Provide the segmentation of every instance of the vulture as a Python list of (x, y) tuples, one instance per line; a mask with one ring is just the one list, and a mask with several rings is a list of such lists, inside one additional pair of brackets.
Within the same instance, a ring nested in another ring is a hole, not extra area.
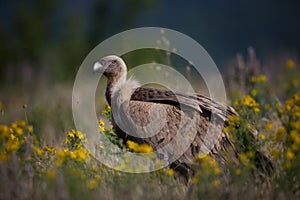
[[(108, 104), (112, 107), (112, 123), (117, 136), (125, 142), (129, 140), (133, 141), (139, 144), (149, 144), (155, 151), (162, 148), (175, 139), (177, 133), (182, 135), (182, 146), (180, 140), (176, 142), (176, 150), (183, 152), (178, 158), (169, 163), (169, 167), (175, 171), (188, 182), (195, 173), (194, 162), (197, 155), (204, 152), (215, 160), (223, 171), (226, 171), (226, 166), (228, 163), (228, 156), (232, 162), (238, 162), (238, 153), (237, 153), (229, 133), (225, 132), (223, 127), (227, 125), (229, 117), (238, 115), (232, 107), (219, 103), (209, 98), (199, 94), (188, 94), (153, 88), (140, 87), (139, 83), (132, 79), (127, 79), (127, 68), (123, 59), (115, 55), (110, 55), (100, 59), (93, 67), (93, 71), (104, 75), (107, 79), (107, 83), (105, 96)], [(269, 163), (268, 158), (261, 153), (261, 160), (265, 160)], [(166, 156), (173, 157), (170, 154)]]

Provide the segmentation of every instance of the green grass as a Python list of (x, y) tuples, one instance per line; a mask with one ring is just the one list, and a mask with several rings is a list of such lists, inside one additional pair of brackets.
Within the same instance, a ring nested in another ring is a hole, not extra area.
[[(225, 130), (230, 132), (240, 153), (238, 165), (229, 165), (230, 177), (224, 181), (220, 175), (219, 167), (211, 158), (198, 159), (194, 162), (202, 163), (195, 176), (191, 179), (189, 188), (180, 182), (172, 170), (162, 169), (154, 172), (141, 174), (125, 173), (111, 169), (98, 162), (82, 145), (87, 142), (84, 133), (73, 130), (71, 107), (71, 84), (55, 86), (42, 85), (35, 91), (25, 90), (9, 86), (4, 89), (6, 96), (1, 98), (0, 109), (0, 174), (0, 199), (146, 199), (183, 199), (208, 198), (239, 199), (247, 197), (247, 199), (292, 199), (300, 196), (300, 109), (299, 64), (289, 59), (285, 64), (278, 65), (280, 76), (272, 76), (259, 71), (253, 74), (249, 67), (241, 74), (236, 72), (226, 78), (229, 100), (240, 116), (229, 120), (229, 125)], [(135, 148), (121, 144), (110, 128), (107, 110), (102, 114), (104, 107), (103, 98), (99, 100), (97, 111), (105, 123), (101, 129), (106, 135), (110, 135), (110, 139), (124, 149), (135, 151)], [(254, 156), (256, 150), (263, 152), (274, 162), (274, 171), (268, 176), (262, 173), (260, 169), (256, 168)], [(256, 138), (246, 137), (253, 128), (258, 131)]]

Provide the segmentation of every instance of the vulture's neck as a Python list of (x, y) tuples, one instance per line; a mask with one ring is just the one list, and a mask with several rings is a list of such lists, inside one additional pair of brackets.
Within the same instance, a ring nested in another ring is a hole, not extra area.
[(117, 88), (120, 84), (121, 85), (126, 82), (127, 73), (125, 72), (122, 73), (116, 76), (109, 76), (107, 79), (107, 83), (106, 94), (105, 92), (106, 99), (109, 105), (111, 105), (111, 101), (114, 91), (116, 91), (116, 86)]

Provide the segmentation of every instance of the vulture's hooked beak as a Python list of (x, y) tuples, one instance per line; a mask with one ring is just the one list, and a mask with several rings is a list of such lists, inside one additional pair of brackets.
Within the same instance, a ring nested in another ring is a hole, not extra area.
[(106, 64), (104, 60), (100, 60), (100, 61), (95, 63), (93, 67), (93, 72), (96, 73), (103, 73), (105, 70), (105, 64)]

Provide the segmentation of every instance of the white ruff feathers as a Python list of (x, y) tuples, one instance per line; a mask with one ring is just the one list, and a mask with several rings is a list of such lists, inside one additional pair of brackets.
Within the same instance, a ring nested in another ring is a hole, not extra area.
[(131, 78), (130, 77), (127, 81), (125, 78), (118, 81), (118, 82), (113, 89), (112, 96), (112, 100), (116, 102), (118, 107), (122, 105), (125, 102), (129, 102), (132, 94), (140, 85), (138, 81)]

